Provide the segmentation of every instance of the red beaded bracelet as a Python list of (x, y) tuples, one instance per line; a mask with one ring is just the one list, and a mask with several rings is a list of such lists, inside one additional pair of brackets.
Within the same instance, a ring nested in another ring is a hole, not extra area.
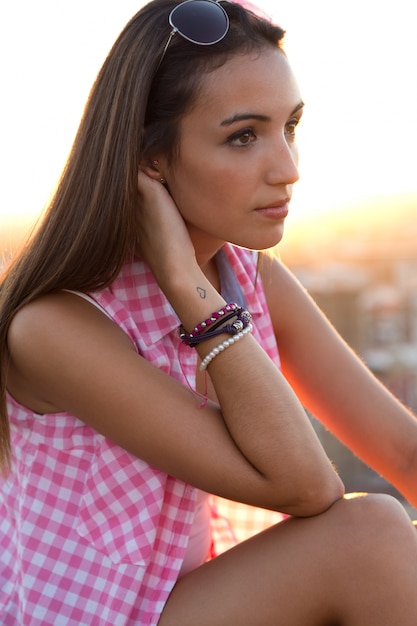
[[(235, 335), (248, 326), (251, 320), (251, 316), (249, 312), (236, 304), (232, 303), (227, 305), (220, 311), (214, 313), (206, 320), (195, 327), (191, 333), (186, 332), (183, 326), (180, 327), (180, 337), (182, 342), (193, 348), (200, 343), (223, 333), (231, 335)], [(235, 317), (234, 323), (230, 324), (225, 323)]]
[(190, 338), (198, 336), (205, 331), (207, 327), (218, 321), (223, 318), (223, 316), (240, 308), (236, 303), (230, 303), (218, 311), (213, 312), (210, 317), (196, 325), (193, 330), (189, 333), (186, 332), (183, 326), (181, 326), (180, 335), (181, 338), (186, 337)]

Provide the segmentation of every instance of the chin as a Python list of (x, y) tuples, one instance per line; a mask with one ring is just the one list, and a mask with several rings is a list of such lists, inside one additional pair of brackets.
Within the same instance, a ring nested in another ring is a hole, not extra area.
[(224, 239), (232, 244), (241, 248), (245, 248), (249, 250), (268, 250), (278, 245), (281, 241), (284, 235), (284, 225), (282, 221), (280, 225), (277, 224), (272, 228), (252, 230), (252, 232), (240, 233), (240, 236)]
[(284, 234), (284, 228), (282, 227), (279, 229), (275, 229), (275, 231), (267, 233), (267, 235), (263, 234), (256, 237), (252, 236), (247, 238), (245, 242), (241, 241), (232, 241), (234, 244), (244, 248), (255, 250), (267, 250), (273, 248), (281, 242)]

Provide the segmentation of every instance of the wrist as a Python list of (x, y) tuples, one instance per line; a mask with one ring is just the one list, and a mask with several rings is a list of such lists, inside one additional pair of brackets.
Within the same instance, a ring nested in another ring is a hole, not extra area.
[(184, 328), (190, 331), (200, 322), (210, 316), (213, 311), (217, 311), (225, 307), (226, 302), (213, 286), (198, 266), (193, 269), (189, 268), (186, 273), (170, 272), (172, 274), (176, 274), (165, 278), (163, 284), (159, 283), (161, 288), (164, 292), (177, 314)]
[(203, 343), (221, 334), (236, 335), (247, 327), (251, 321), (251, 316), (249, 312), (235, 303), (229, 303), (220, 309), (211, 313), (209, 317), (199, 322), (189, 333), (182, 325), (180, 328), (180, 337), (183, 342), (191, 347), (195, 347), (201, 343)]

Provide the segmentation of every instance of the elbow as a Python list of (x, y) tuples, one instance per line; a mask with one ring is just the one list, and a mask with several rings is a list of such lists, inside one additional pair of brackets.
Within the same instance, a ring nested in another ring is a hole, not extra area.
[(281, 511), (295, 517), (309, 517), (318, 515), (326, 511), (337, 501), (343, 498), (345, 493), (344, 485), (339, 476), (335, 473), (323, 481), (319, 481), (315, 484), (311, 482), (296, 494), (296, 497), (283, 510), (281, 505)]

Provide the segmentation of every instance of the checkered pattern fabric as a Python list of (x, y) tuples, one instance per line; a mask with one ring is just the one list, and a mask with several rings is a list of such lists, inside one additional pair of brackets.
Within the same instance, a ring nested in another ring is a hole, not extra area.
[[(156, 625), (165, 602), (177, 578), (186, 550), (195, 512), (196, 489), (156, 470), (113, 444), (68, 413), (41, 415), (34, 414), (8, 397), (14, 457), (13, 471), (0, 489), (0, 623), (4, 626), (132, 626)], [(152, 363), (191, 388), (195, 388), (196, 352), (180, 343), (178, 335), (179, 321), (149, 270), (141, 261), (127, 264), (111, 288), (93, 295), (95, 300), (128, 335), (139, 353)], [(254, 335), (274, 361), (279, 365), (277, 350), (260, 280), (255, 291), (256, 260), (251, 252), (225, 245), (224, 251), (239, 283), (254, 321)], [(226, 512), (226, 502), (216, 499), (213, 515), (213, 533), (217, 554), (245, 536), (240, 533), (258, 529), (260, 511), (252, 509), (249, 517), (243, 516), (244, 507), (230, 504)], [(232, 512), (235, 524), (234, 532), (224, 518)]]
[(266, 529), (284, 520), (287, 516), (280, 513), (246, 505), (221, 498), (212, 496), (211, 498), (212, 514), (212, 520), (211, 524), (214, 552), (218, 555), (234, 546), (238, 543), (245, 540)]

